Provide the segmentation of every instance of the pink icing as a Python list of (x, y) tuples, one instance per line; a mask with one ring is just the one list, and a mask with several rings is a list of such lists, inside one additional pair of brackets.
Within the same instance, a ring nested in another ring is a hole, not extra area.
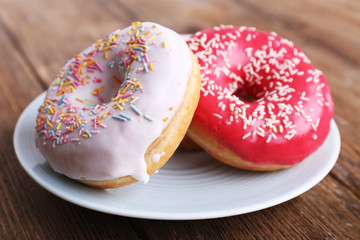
[(159, 136), (171, 120), (183, 100), (188, 80), (191, 73), (192, 64), (190, 52), (184, 40), (176, 32), (154, 23), (136, 23), (122, 30), (118, 30), (101, 39), (67, 62), (61, 70), (48, 90), (44, 103), (39, 109), (36, 128), (37, 132), (37, 141), (40, 151), (48, 161), (54, 170), (71, 178), (78, 179), (98, 180), (109, 179), (130, 175), (139, 181), (147, 182), (149, 178), (144, 157), (145, 152), (151, 143)]
[(292, 165), (302, 160), (317, 149), (323, 142), (328, 134), (334, 107), (328, 84), (320, 71), (314, 68), (302, 51), (291, 42), (274, 34), (268, 34), (251, 28), (224, 26), (205, 30), (194, 34), (188, 42), (199, 62), (202, 76), (202, 88), (199, 103), (193, 121), (213, 135), (222, 143), (245, 160), (255, 163), (273, 163), (283, 165)]

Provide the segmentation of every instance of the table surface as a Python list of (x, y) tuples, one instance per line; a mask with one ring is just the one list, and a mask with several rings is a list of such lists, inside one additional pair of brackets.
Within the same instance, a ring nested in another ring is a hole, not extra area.
[[(110, 0), (48, 1), (0, 0), (0, 192), (0, 239), (7, 239), (214, 239), (260, 239), (264, 238), (281, 239), (360, 239), (360, 233), (360, 44), (360, 2), (355, 0), (288, 1), (284, 0), (265, 1), (235, 0), (191, 1), (132, 1)], [(330, 173), (315, 187), (292, 200), (271, 208), (243, 215), (207, 220), (183, 221), (147, 220), (111, 215), (83, 208), (63, 200), (46, 191), (30, 178), (22, 168), (15, 155), (12, 138), (16, 122), (20, 114), (33, 99), (45, 90), (63, 63), (95, 40), (118, 28), (124, 27), (137, 20), (158, 22), (180, 33), (192, 33), (198, 30), (222, 24), (252, 26), (267, 32), (273, 31), (291, 40), (303, 49), (315, 66), (323, 71), (330, 85), (335, 105), (334, 118), (340, 130), (342, 144), (338, 161)]]

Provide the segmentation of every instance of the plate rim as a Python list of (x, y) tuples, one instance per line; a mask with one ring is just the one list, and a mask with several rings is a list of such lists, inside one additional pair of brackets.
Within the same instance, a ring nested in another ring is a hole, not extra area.
[[(21, 159), (22, 153), (20, 153), (19, 145), (19, 133), (22, 123), (30, 110), (31, 106), (37, 103), (40, 99), (44, 98), (46, 92), (43, 92), (31, 101), (22, 112), (18, 119), (14, 130), (13, 139), (14, 148), (16, 156), (22, 167), (29, 176), (42, 187), (49, 192), (62, 199), (82, 207), (101, 212), (115, 215), (145, 219), (168, 220), (190, 220), (211, 219), (239, 215), (262, 210), (271, 207), (275, 206), (290, 200), (304, 193), (312, 188), (328, 175), (336, 163), (340, 152), (341, 144), (340, 132), (334, 119), (332, 119), (329, 133), (327, 138), (330, 138), (330, 133), (334, 135), (335, 146), (333, 146), (331, 155), (333, 159), (329, 159), (329, 162), (323, 170), (309, 180), (297, 187), (292, 189), (285, 194), (281, 194), (266, 201), (260, 203), (252, 204), (246, 207), (228, 208), (220, 210), (206, 211), (201, 211), (192, 213), (155, 212), (150, 210), (146, 211), (139, 211), (132, 209), (127, 210), (122, 208), (115, 209), (104, 205), (95, 204), (78, 196), (71, 196), (66, 193), (66, 188), (56, 189), (52, 188), (51, 184), (47, 184), (42, 177), (27, 167), (23, 159)], [(99, 190), (103, 192), (107, 190)]]

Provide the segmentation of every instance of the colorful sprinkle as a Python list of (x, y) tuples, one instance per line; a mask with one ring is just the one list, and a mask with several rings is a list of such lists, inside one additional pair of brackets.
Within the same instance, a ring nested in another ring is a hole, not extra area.
[(121, 81), (114, 76), (113, 75), (112, 79), (114, 82), (120, 85), (121, 85)]
[(115, 119), (120, 120), (125, 122), (126, 120), (127, 122), (127, 119), (123, 117), (115, 115), (113, 115), (112, 118)]
[(130, 104), (130, 106), (138, 115), (142, 115), (141, 111), (132, 104)]
[(154, 119), (147, 115), (143, 115), (145, 116), (143, 117), (151, 122), (154, 122)]
[(84, 101), (78, 98), (75, 98), (75, 100), (80, 102), (83, 103), (84, 103)]
[(132, 118), (122, 113), (119, 114), (119, 115), (127, 120), (132, 120)]

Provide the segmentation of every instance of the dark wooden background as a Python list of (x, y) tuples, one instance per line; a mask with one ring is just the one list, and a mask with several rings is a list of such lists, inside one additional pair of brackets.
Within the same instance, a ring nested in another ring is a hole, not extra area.
[[(0, 0), (0, 239), (226, 239), (360, 239), (360, 0), (301, 0), (295, 1), (281, 0), (265, 1), (238, 0), (162, 1), (81, 0), (77, 1), (33, 0)], [(12, 138), (16, 120), (30, 101), (44, 91), (64, 62), (79, 52), (95, 40), (114, 30), (128, 25), (135, 20), (156, 22), (171, 28), (180, 33), (188, 33), (221, 24), (253, 26), (264, 31), (273, 31), (293, 41), (304, 50), (315, 66), (323, 71), (330, 84), (335, 104), (335, 119), (340, 130), (342, 143), (340, 156), (335, 166), (328, 176), (313, 188), (295, 199), (269, 209), (243, 215), (211, 220), (185, 221), (164, 221), (136, 219), (106, 214), (86, 209), (67, 202), (47, 192), (31, 179), (21, 167), (15, 155)]]

